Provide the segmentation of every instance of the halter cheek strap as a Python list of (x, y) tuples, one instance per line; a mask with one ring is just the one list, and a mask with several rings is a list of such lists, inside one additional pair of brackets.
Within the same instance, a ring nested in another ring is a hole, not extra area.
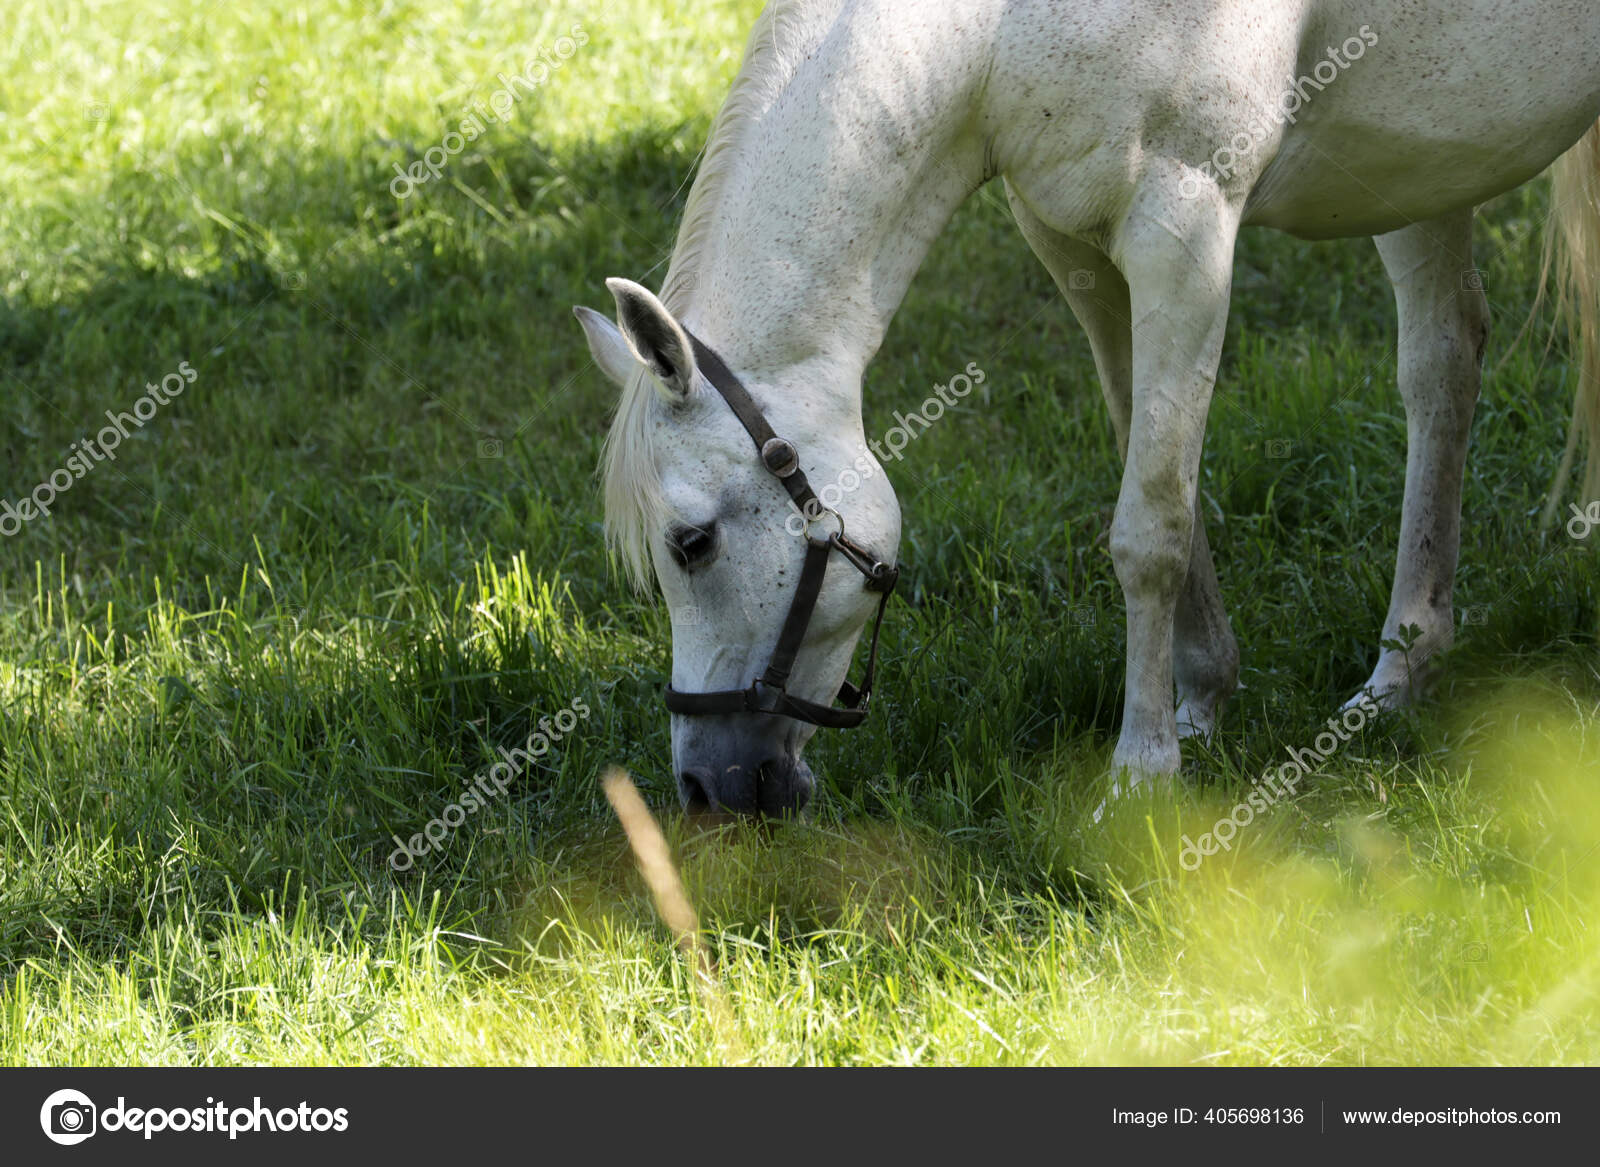
[[(807, 537), (807, 551), (796, 591), (767, 668), (748, 688), (689, 694), (667, 687), (664, 700), (670, 712), (691, 716), (742, 713), (779, 714), (826, 728), (849, 728), (859, 725), (867, 715), (876, 664), (879, 634), (887, 601), (898, 580), (898, 568), (881, 561), (847, 536), (839, 514), (821, 503), (800, 468), (798, 453), (793, 444), (777, 435), (746, 389), (716, 353), (686, 330), (701, 371), (726, 402), (755, 443), (764, 467), (781, 482), (807, 522), (828, 513), (838, 519), (838, 529), (825, 539)], [(844, 708), (818, 704), (789, 694), (786, 688), (820, 594), (831, 553), (838, 552), (865, 577), (867, 589), (879, 593), (867, 666), (859, 688), (846, 681), (837, 695)]]

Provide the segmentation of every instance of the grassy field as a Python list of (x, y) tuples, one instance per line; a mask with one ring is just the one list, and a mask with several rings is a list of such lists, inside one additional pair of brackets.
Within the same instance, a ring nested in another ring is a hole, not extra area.
[[(810, 822), (775, 834), (670, 832), (719, 966), (733, 1037), (710, 1024), (595, 781), (607, 762), (627, 765), (657, 809), (675, 808), (662, 706), (670, 633), (663, 606), (632, 597), (602, 548), (594, 470), (614, 393), (590, 364), (570, 306), (608, 306), (607, 275), (659, 282), (696, 156), (759, 4), (680, 0), (505, 4), (459, 0), (292, 0), (10, 0), (0, 72), (0, 499), (20, 499), (165, 377), (182, 390), (0, 547), (0, 1063), (21, 1064), (849, 1063), (1513, 1064), (1600, 1062), (1600, 563), (1593, 548), (1536, 522), (1564, 436), (1573, 375), (1564, 346), (1513, 340), (1533, 305), (1546, 194), (1539, 183), (1490, 206), (1479, 225), (1480, 262), (1498, 319), (1467, 482), (1457, 651), (1432, 703), (1373, 724), (1197, 872), (1183, 868), (1179, 839), (1208, 831), (1265, 767), (1308, 745), (1372, 666), (1393, 564), (1405, 456), (1391, 295), (1369, 241), (1309, 245), (1261, 232), (1246, 237), (1202, 482), (1219, 572), (1244, 655), (1243, 686), (1210, 748), (1187, 748), (1188, 791), (1090, 821), (1121, 710), (1122, 612), (1105, 540), (1119, 469), (1086, 343), (990, 188), (969, 204), (934, 251), (867, 378), (869, 434), (972, 360), (989, 380), (893, 471), (906, 514), (905, 581), (885, 629), (880, 702), (864, 729), (820, 735), (809, 753), (826, 789)], [(406, 874), (387, 857), (511, 745), (576, 700), (592, 715)], [(539, 88), (402, 200), (390, 188), (475, 102), (577, 24), (584, 37)]]

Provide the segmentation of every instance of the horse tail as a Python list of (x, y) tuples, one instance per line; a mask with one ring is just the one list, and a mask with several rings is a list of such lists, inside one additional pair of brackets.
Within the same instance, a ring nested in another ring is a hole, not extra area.
[(1553, 183), (1551, 221), (1546, 234), (1540, 284), (1541, 300), (1553, 272), (1558, 315), (1565, 316), (1579, 364), (1579, 378), (1567, 445), (1544, 513), (1547, 525), (1554, 518), (1582, 446), (1586, 452), (1582, 499), (1585, 505), (1600, 498), (1600, 126), (1597, 122), (1552, 168)]

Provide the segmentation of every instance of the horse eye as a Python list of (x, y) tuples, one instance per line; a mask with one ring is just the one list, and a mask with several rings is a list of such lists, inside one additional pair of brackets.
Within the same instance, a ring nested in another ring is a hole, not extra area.
[(712, 522), (701, 526), (680, 525), (668, 532), (667, 545), (669, 553), (680, 568), (687, 570), (705, 561), (711, 556), (716, 544), (716, 525)]

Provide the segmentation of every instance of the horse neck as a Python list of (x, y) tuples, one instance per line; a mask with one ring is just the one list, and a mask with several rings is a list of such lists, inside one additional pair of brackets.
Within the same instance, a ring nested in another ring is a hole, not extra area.
[(841, 400), (821, 403), (834, 418), (841, 408), (860, 418), (860, 374), (877, 349), (928, 249), (966, 197), (985, 181), (985, 150), (972, 108), (987, 67), (977, 59), (963, 61), (950, 33), (930, 19), (909, 29), (882, 19), (873, 4), (850, 5), (805, 48), (787, 81), (773, 88), (770, 102), (743, 127), (743, 139), (718, 175), (691, 272), (669, 272), (667, 286), (686, 289), (678, 314), (690, 328), (756, 381), (783, 384), (813, 416), (816, 393), (840, 395)]

